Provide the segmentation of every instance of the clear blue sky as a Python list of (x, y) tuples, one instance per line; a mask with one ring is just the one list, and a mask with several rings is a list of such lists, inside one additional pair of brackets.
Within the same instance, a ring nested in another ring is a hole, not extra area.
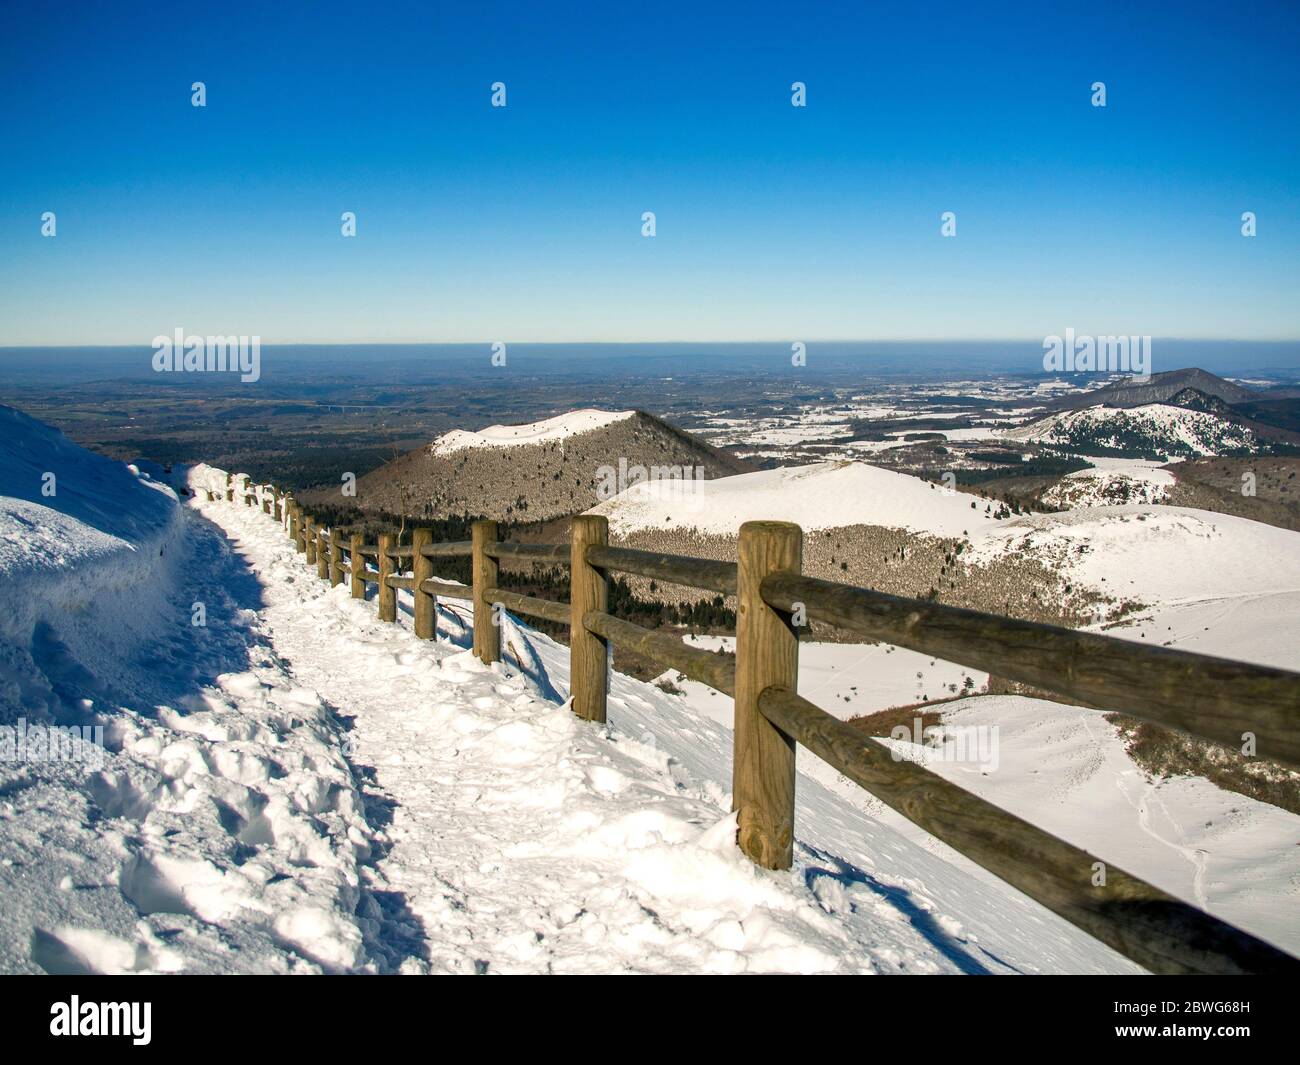
[[(261, 334), (263, 342), (1041, 337), (1064, 331), (1245, 338), (1300, 338), (1300, 5), (1282, 4), (689, 4), (8, 3), (0, 11), (0, 344), (140, 344), (169, 331)], [(340, 213), (357, 212), (358, 237), (340, 237)], [(941, 211), (957, 212), (957, 237), (939, 236)], [(507, 83), (508, 107), (490, 108), (490, 84)], [(808, 107), (790, 107), (790, 84), (807, 82)], [(1242, 238), (1239, 217), (1256, 211), (1260, 236)], [(57, 212), (57, 237), (40, 236), (41, 212)], [(190, 106), (190, 84), (206, 82), (207, 108)], [(658, 236), (641, 237), (641, 212), (657, 213)], [(1093, 81), (1106, 82), (1108, 107), (1089, 105)]]

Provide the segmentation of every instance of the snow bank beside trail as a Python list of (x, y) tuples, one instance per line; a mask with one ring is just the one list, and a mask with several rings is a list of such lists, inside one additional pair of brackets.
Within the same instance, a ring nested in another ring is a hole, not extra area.
[(705, 532), (734, 535), (746, 520), (775, 520), (795, 522), (806, 531), (859, 524), (905, 529), (937, 536), (974, 536), (998, 523), (996, 519), (971, 508), (972, 496), (944, 492), (940, 487), (916, 477), (853, 461), (831, 461), (699, 481), (661, 480), (636, 484), (588, 512), (608, 516), (612, 533), (621, 536), (640, 529), (695, 528)]
[(124, 679), (123, 664), (156, 623), (170, 613), (161, 590), (168, 588), (178, 559), (182, 520), (175, 492), (131, 467), (81, 449), (57, 430), (8, 407), (0, 406), (0, 627), (0, 724), (18, 721), (76, 723), (84, 708), (58, 694), (57, 678), (44, 677), (31, 655), (70, 656), (105, 684)]
[(436, 455), (444, 455), (468, 448), (492, 447), (496, 448), (541, 443), (565, 439), (571, 436), (599, 429), (634, 416), (635, 411), (610, 412), (593, 409), (581, 409), (536, 422), (517, 425), (493, 425), (479, 431), (454, 430), (439, 437), (430, 446), (430, 452)]
[[(86, 452), (52, 429), (14, 411), (0, 407), (0, 816), (0, 971), (11, 973), (303, 972), (383, 968), (385, 955), (375, 946), (378, 906), (360, 885), (358, 866), (372, 854), (370, 832), (331, 707), (297, 681), (274, 652), (257, 618), (258, 584), (231, 555), (219, 532), (177, 502), (175, 494), (126, 466)], [(53, 758), (43, 741), (46, 722), (87, 729), (94, 741)], [(45, 473), (54, 473), (54, 495), (41, 494)]]

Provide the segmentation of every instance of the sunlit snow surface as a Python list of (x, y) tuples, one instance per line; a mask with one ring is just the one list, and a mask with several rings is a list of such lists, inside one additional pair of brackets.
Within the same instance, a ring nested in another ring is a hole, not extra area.
[[(3, 763), (0, 774), (0, 970), (68, 972), (345, 971), (472, 972), (1131, 972), (1128, 962), (960, 859), (801, 752), (795, 868), (786, 874), (758, 870), (735, 851), (729, 805), (731, 730), (683, 696), (615, 674), (607, 729), (579, 722), (567, 709), (567, 649), (511, 620), (502, 636), (508, 662), (489, 670), (469, 654), (464, 608), (442, 601), (437, 643), (413, 638), (405, 592), (399, 626), (379, 623), (373, 606), (319, 580), (261, 508), (198, 500), (181, 506), (137, 478), (83, 501), (106, 513), (157, 498), (166, 504), (157, 521), (132, 513), (108, 533), (27, 494), (0, 498), (0, 516), (21, 547), (4, 555), (3, 593), (21, 586), (10, 574), (75, 572), (76, 580), (23, 581), (25, 605), (0, 642), (0, 705), (6, 720), (93, 720), (106, 726), (107, 764)], [(1297, 819), (1195, 781), (1151, 786), (1128, 760), (1112, 730), (1090, 712), (1017, 698), (956, 703), (957, 714), (992, 715), (1002, 726), (1002, 769), (964, 783), (1180, 894), (1296, 949), (1296, 929), (1279, 926), (1295, 904)], [(919, 680), (902, 657), (862, 688), (861, 704), (911, 702)], [(844, 680), (873, 661), (837, 663), (834, 652), (811, 652), (807, 679), (831, 705)], [(28, 467), (39, 472), (67, 442), (24, 438)], [(941, 688), (962, 676), (956, 667), (921, 662), (922, 682)], [(224, 491), (222, 471), (197, 468), (191, 479)]]

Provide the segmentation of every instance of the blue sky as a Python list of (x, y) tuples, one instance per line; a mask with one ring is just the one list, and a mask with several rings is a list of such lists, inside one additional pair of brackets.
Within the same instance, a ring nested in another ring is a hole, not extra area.
[[(0, 18), (0, 344), (144, 344), (169, 331), (260, 334), (265, 342), (1029, 338), (1064, 332), (1248, 339), (1300, 339), (1300, 8), (1293, 4), (1155, 5), (782, 4), (692, 5), (554, 4), (8, 4)], [(341, 212), (357, 212), (358, 237), (340, 236)], [(1259, 236), (1241, 237), (1240, 214), (1257, 212)], [(808, 107), (790, 107), (790, 84), (807, 83)], [(940, 237), (942, 211), (957, 213), (957, 237)], [(492, 82), (507, 84), (508, 107), (490, 107)], [(57, 237), (40, 236), (42, 212), (57, 212)], [(1107, 108), (1090, 106), (1091, 83), (1106, 82)], [(656, 212), (658, 235), (641, 237), (641, 212)], [(190, 84), (206, 83), (207, 107), (190, 106)]]

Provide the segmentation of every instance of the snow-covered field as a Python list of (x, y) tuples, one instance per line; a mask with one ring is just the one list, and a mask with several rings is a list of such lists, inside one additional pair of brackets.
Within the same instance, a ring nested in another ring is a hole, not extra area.
[[(700, 712), (691, 699), (615, 674), (607, 728), (582, 723), (566, 709), (568, 650), (513, 620), (503, 635), (509, 661), (488, 669), (471, 656), (463, 606), (441, 602), (437, 642), (414, 639), (404, 597), (398, 626), (378, 622), (373, 606), (317, 579), (273, 520), (256, 507), (174, 499), (168, 492), (18, 416), (5, 425), (0, 528), (5, 624), (0, 652), (0, 724), (94, 722), (104, 727), (103, 765), (12, 759), (0, 763), (0, 967), (9, 972), (609, 972), (1133, 972), (1131, 964), (958, 857), (801, 752), (795, 868), (785, 874), (757, 870), (736, 851), (728, 799), (732, 736), (717, 713)], [(1199, 783), (1150, 786), (1096, 714), (1011, 698), (956, 702), (957, 713), (993, 713), (1003, 731), (1002, 769), (979, 782), (1028, 816), (1175, 892), (1296, 949), (1297, 932), (1278, 923), (1294, 904), (1297, 819)], [(851, 647), (807, 654), (805, 680), (827, 708), (850, 713), (841, 689), (893, 705), (962, 677), (957, 667), (909, 660), (907, 653)], [(225, 487), (222, 472), (198, 468), (192, 478)], [(1134, 801), (1088, 810), (1115, 789)], [(57, 495), (39, 495), (45, 471), (58, 474)], [(1192, 816), (1220, 827), (1193, 831)]]

